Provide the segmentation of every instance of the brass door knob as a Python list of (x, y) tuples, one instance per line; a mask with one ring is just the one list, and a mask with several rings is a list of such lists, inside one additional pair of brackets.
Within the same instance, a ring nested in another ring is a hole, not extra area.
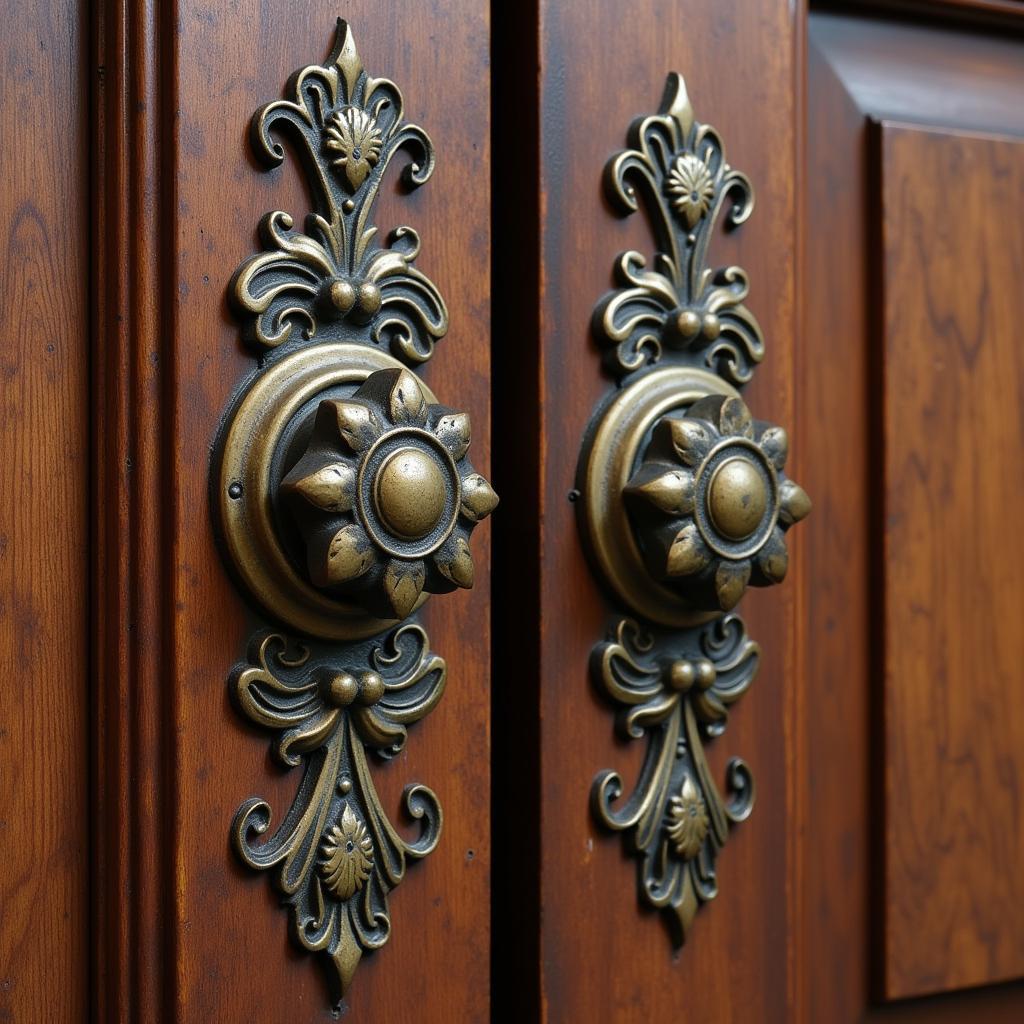
[(257, 376), (226, 421), (214, 476), (219, 526), (230, 564), (243, 586), (267, 613), (303, 635), (336, 641), (370, 637), (409, 615), (430, 595), (473, 586), (473, 562), (469, 547), (470, 533), (497, 505), (497, 495), (469, 462), (470, 417), (440, 405), (425, 383), (393, 356), (363, 345), (326, 343), (298, 348)]
[(307, 575), (314, 586), (356, 602), (374, 616), (403, 619), (411, 613), (424, 593), (439, 593), (473, 586), (474, 567), (469, 545), (470, 532), (498, 503), (493, 489), (469, 463), (470, 417), (427, 400), (417, 378), (407, 369), (390, 369), (374, 371), (350, 398), (321, 400), (316, 410), (312, 432), (301, 456), (279, 483), (289, 515), (303, 543)]
[(633, 529), (651, 576), (668, 584), (697, 610), (728, 611), (738, 603), (748, 583), (760, 587), (782, 581), (789, 562), (783, 533), (810, 511), (809, 501), (803, 490), (783, 474), (789, 445), (784, 429), (753, 421), (741, 398), (719, 395), (699, 399), (683, 415), (663, 417), (656, 425), (639, 466), (623, 490)]

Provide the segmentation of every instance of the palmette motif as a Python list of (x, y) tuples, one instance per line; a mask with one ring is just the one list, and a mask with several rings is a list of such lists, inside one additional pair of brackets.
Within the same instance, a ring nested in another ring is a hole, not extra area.
[(296, 339), (326, 341), (362, 340), (368, 332), (373, 342), (388, 345), (406, 364), (419, 364), (430, 357), (435, 343), (448, 331), (448, 312), (438, 289), (413, 264), (420, 251), (419, 236), (410, 226), (400, 226), (391, 233), (387, 247), (379, 247), (371, 215), (384, 175), (399, 149), (409, 149), (414, 159), (402, 176), (410, 189), (430, 179), (435, 163), (434, 147), (422, 128), (403, 121), (403, 96), (394, 82), (366, 74), (347, 25), (340, 21), (335, 47), (326, 65), (306, 67), (289, 80), (289, 99), (268, 103), (254, 117), (251, 134), (255, 152), (272, 167), (284, 161), (285, 149), (273, 134), (282, 131), (295, 142), (312, 190), (315, 210), (306, 217), (305, 231), (293, 230), (293, 218), (285, 211), (268, 212), (259, 224), (264, 251), (248, 258), (237, 271), (230, 291), (245, 320), (245, 337), (262, 348), (277, 349)]
[(617, 288), (596, 305), (593, 318), (596, 337), (608, 350), (606, 359), (612, 372), (621, 377), (666, 360), (707, 367), (735, 385), (748, 382), (765, 351), (761, 328), (744, 302), (750, 290), (746, 273), (738, 265), (712, 269), (707, 263), (707, 248), (718, 219), (727, 206), (726, 223), (733, 227), (745, 222), (753, 208), (753, 190), (748, 178), (727, 164), (723, 142), (713, 127), (696, 122), (681, 75), (670, 74), (659, 114), (635, 120), (628, 133), (629, 147), (611, 160), (605, 172), (609, 196), (625, 214), (638, 210), (641, 196), (653, 223), (658, 248), (650, 271), (644, 254), (631, 250), (619, 255), (615, 268)]

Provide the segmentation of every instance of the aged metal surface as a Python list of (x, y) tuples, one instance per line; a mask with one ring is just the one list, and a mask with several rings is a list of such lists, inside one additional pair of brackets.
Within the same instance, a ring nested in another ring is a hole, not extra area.
[(363, 952), (385, 944), (391, 926), (387, 895), (404, 877), (407, 856), (419, 859), (434, 850), (441, 833), (442, 813), (436, 795), (423, 785), (406, 786), (405, 803), (410, 815), (424, 820), (421, 835), (414, 843), (404, 840), (391, 825), (376, 793), (365, 747), (390, 757), (400, 752), (406, 738), (406, 726), (427, 714), (442, 696), (446, 675), (445, 661), (429, 651), (426, 633), (419, 625), (407, 624), (392, 631), (382, 640), (344, 648), (299, 644), (278, 633), (255, 637), (249, 660), (232, 675), (232, 688), (238, 707), (254, 723), (275, 733), (271, 746), (277, 760), (286, 767), (296, 767), (305, 756), (306, 768), (300, 789), (282, 824), (267, 842), (253, 841), (268, 831), (272, 812), (266, 801), (254, 796), (240, 806), (232, 826), (232, 844), (245, 863), (258, 870), (275, 869), (275, 880), (290, 911), (293, 936), (309, 951), (327, 953), (341, 991), (347, 990)]
[(724, 801), (706, 763), (702, 741), (724, 732), (729, 706), (745, 692), (758, 668), (759, 648), (748, 638), (740, 618), (730, 614), (696, 630), (653, 636), (629, 618), (618, 621), (613, 639), (599, 645), (594, 652), (595, 675), (602, 690), (616, 705), (616, 726), (625, 739), (649, 739), (645, 762), (635, 789), (622, 806), (612, 806), (624, 789), (619, 773), (604, 770), (594, 782), (593, 811), (605, 826), (626, 833), (626, 842), (641, 859), (641, 881), (644, 897), (654, 906), (667, 910), (674, 940), (681, 943), (701, 903), (716, 896), (715, 856), (726, 842), (729, 824), (746, 819), (754, 803), (754, 783), (748, 767), (740, 758), (732, 758), (727, 771), (732, 799)]
[(276, 627), (255, 635), (249, 658), (231, 674), (231, 691), (242, 714), (275, 734), (274, 754), (287, 767), (305, 766), (298, 794), (276, 832), (262, 843), (255, 840), (270, 828), (271, 806), (258, 796), (245, 801), (236, 814), (231, 837), (238, 855), (253, 869), (273, 869), (297, 942), (310, 951), (326, 953), (338, 996), (347, 990), (363, 953), (385, 944), (391, 928), (387, 895), (403, 879), (407, 857), (421, 858), (437, 846), (443, 817), (435, 794), (421, 784), (406, 787), (406, 810), (425, 822), (418, 840), (404, 841), (391, 825), (376, 795), (367, 748), (388, 759), (403, 750), (407, 728), (438, 704), (447, 673), (420, 624), (405, 621), (432, 594), (473, 587), (474, 570), (468, 537), (497, 504), (497, 495), (467, 459), (471, 436), (469, 415), (444, 407), (409, 367), (427, 360), (448, 326), (448, 313), (436, 287), (412, 265), (420, 247), (416, 231), (403, 225), (379, 248), (371, 213), (384, 173), (399, 148), (411, 148), (414, 158), (403, 174), (408, 188), (425, 183), (434, 168), (434, 150), (424, 131), (403, 121), (403, 96), (392, 82), (365, 73), (346, 24), (339, 20), (336, 44), (327, 64), (301, 69), (288, 83), (290, 99), (266, 105), (253, 118), (254, 150), (272, 166), (285, 157), (277, 130), (296, 144), (316, 206), (300, 233), (284, 211), (269, 213), (260, 224), (265, 250), (242, 263), (229, 288), (247, 340), (261, 353), (260, 366), (242, 388), (221, 429), (211, 474), (212, 505), (225, 556), (238, 582)]
[(648, 738), (644, 764), (634, 791), (622, 806), (614, 806), (624, 789), (619, 773), (607, 769), (595, 779), (592, 804), (601, 823), (624, 834), (628, 847), (639, 856), (640, 891), (649, 905), (667, 910), (675, 942), (682, 942), (699, 906), (717, 894), (716, 859), (727, 839), (728, 823), (744, 820), (753, 808), (754, 784), (746, 763), (734, 758), (727, 769), (731, 798), (723, 800), (707, 766), (702, 742), (724, 732), (728, 707), (743, 694), (757, 672), (758, 650), (733, 610), (748, 586), (782, 582), (789, 562), (783, 533), (811, 510), (806, 493), (783, 473), (789, 446), (785, 430), (753, 420), (737, 389), (750, 380), (765, 351), (758, 322), (743, 304), (749, 288), (741, 267), (709, 268), (706, 250), (718, 217), (730, 202), (726, 219), (733, 227), (746, 221), (754, 205), (750, 181), (727, 164), (722, 143), (713, 129), (695, 121), (681, 76), (671, 74), (659, 114), (633, 122), (628, 149), (611, 159), (605, 176), (611, 198), (624, 213), (636, 212), (642, 194), (660, 246), (649, 272), (639, 252), (622, 253), (615, 266), (619, 287), (598, 302), (592, 325), (619, 386), (597, 410), (584, 440), (578, 475), (580, 529), (595, 570), (618, 602), (641, 619), (621, 618), (592, 655), (597, 685), (620, 709), (616, 719), (625, 739)]

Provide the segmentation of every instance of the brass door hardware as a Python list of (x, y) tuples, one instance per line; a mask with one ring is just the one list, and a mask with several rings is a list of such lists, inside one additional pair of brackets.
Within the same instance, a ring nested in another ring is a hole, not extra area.
[(211, 473), (212, 505), (227, 563), (237, 581), (271, 623), (254, 637), (248, 659), (231, 673), (231, 691), (243, 716), (274, 733), (272, 748), (281, 764), (305, 768), (295, 801), (270, 839), (257, 841), (270, 828), (270, 805), (256, 797), (239, 807), (230, 833), (236, 852), (253, 869), (272, 869), (292, 919), (292, 933), (307, 950), (326, 953), (340, 994), (346, 992), (363, 952), (383, 946), (390, 932), (388, 893), (403, 879), (406, 857), (423, 858), (439, 840), (442, 818), (437, 796), (423, 785), (406, 788), (406, 809), (423, 823), (418, 840), (406, 841), (393, 829), (375, 792), (367, 747), (388, 759), (403, 749), (409, 726), (435, 707), (445, 687), (446, 662), (430, 651), (426, 631), (410, 618), (430, 595), (473, 586), (470, 533), (497, 505), (497, 495), (469, 463), (470, 418), (441, 404), (412, 368), (427, 360), (448, 328), (448, 313), (437, 287), (413, 265), (421, 245), (412, 227), (398, 227), (381, 247), (371, 215), (384, 173), (401, 148), (414, 155), (403, 176), (409, 188), (428, 181), (436, 158), (424, 130), (403, 120), (403, 98), (395, 84), (366, 74), (347, 25), (339, 20), (335, 47), (326, 65), (305, 67), (290, 79), (287, 98), (262, 107), (252, 120), (253, 149), (271, 167), (282, 162), (285, 151), (276, 133), (288, 137), (300, 154), (316, 206), (300, 232), (283, 210), (267, 214), (260, 225), (264, 250), (243, 261), (228, 291), (260, 363), (224, 420)]
[(675, 941), (682, 942), (699, 906), (717, 893), (716, 861), (731, 823), (745, 819), (754, 803), (753, 777), (743, 760), (733, 758), (726, 773), (731, 797), (724, 800), (706, 764), (703, 743), (724, 731), (729, 708), (745, 691), (756, 674), (760, 651), (733, 610), (747, 587), (780, 583), (789, 565), (784, 533), (811, 510), (807, 494), (784, 474), (788, 445), (785, 430), (753, 420), (740, 394), (765, 352), (760, 326), (744, 304), (749, 286), (740, 267), (711, 268), (707, 262), (707, 244), (721, 214), (732, 227), (744, 223), (754, 207), (751, 182), (727, 163), (722, 141), (712, 127), (696, 123), (681, 75), (670, 74), (660, 112), (632, 123), (626, 149), (611, 159), (605, 173), (611, 202), (625, 215), (637, 211), (642, 195), (659, 244), (650, 271), (641, 252), (625, 252), (615, 263), (616, 288), (597, 303), (592, 326), (618, 385), (596, 411), (583, 442), (577, 483), (580, 533), (596, 573), (624, 612), (592, 656), (597, 686), (617, 706), (617, 725), (626, 739), (648, 738), (646, 757), (635, 791), (618, 807), (623, 780), (611, 769), (597, 775), (592, 794), (596, 817), (605, 827), (624, 832), (629, 848), (639, 855), (639, 883), (646, 902), (666, 910)]

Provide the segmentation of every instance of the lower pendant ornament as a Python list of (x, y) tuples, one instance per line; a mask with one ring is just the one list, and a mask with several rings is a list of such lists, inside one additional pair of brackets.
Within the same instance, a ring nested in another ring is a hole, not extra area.
[(615, 723), (626, 739), (648, 738), (648, 748), (637, 786), (621, 807), (613, 806), (624, 791), (620, 774), (609, 769), (596, 776), (592, 794), (595, 814), (606, 827), (624, 832), (628, 848), (639, 856), (639, 881), (644, 900), (652, 906), (666, 911), (674, 942), (682, 944), (699, 906), (717, 895), (716, 857), (727, 841), (729, 825), (746, 819), (754, 804), (754, 781), (744, 760), (733, 758), (728, 767), (729, 801), (724, 800), (712, 777), (704, 753), (704, 740), (724, 733), (729, 706), (745, 692), (759, 669), (759, 647), (748, 638), (740, 617), (730, 614), (700, 628), (659, 638), (644, 632), (635, 620), (620, 619), (612, 639), (595, 647), (593, 659), (597, 685), (619, 706)]
[(442, 812), (435, 793), (423, 785), (407, 785), (403, 797), (408, 814), (422, 821), (420, 836), (411, 843), (400, 837), (388, 819), (373, 783), (366, 747), (388, 759), (404, 747), (407, 725), (423, 717), (436, 705), (445, 687), (446, 663), (429, 650), (427, 634), (417, 623), (403, 625), (380, 639), (346, 649), (339, 665), (337, 653), (295, 643), (274, 632), (257, 637), (248, 663), (238, 668), (231, 677), (232, 691), (244, 716), (277, 734), (271, 744), (276, 758), (289, 768), (305, 762), (304, 776), (294, 801), (278, 830), (264, 843), (253, 842), (271, 825), (271, 808), (262, 798), (250, 798), (236, 811), (231, 837), (240, 859), (256, 870), (276, 869), (275, 881), (290, 912), (293, 937), (306, 949), (327, 954), (333, 984), (339, 997), (346, 993), (363, 953), (383, 946), (390, 934), (388, 895), (404, 877), (407, 858), (419, 859), (434, 850), (442, 828)]

